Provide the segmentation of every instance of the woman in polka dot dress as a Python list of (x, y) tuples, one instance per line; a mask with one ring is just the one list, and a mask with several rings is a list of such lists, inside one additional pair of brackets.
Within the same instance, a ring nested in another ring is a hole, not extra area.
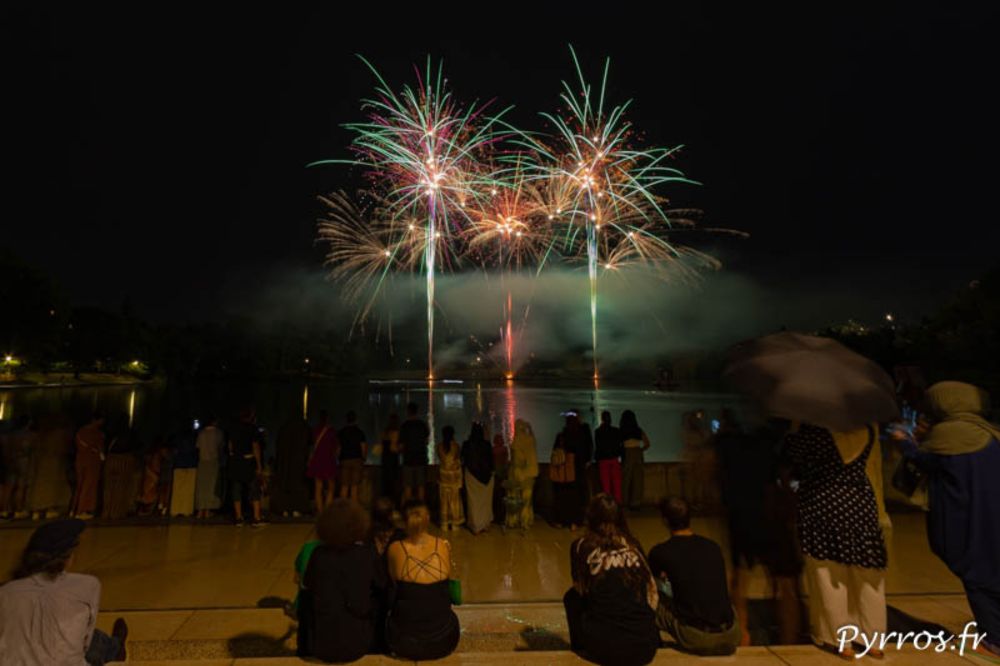
[(858, 626), (863, 634), (886, 631), (885, 580), (887, 554), (879, 519), (879, 511), (875, 491), (866, 473), (866, 466), (877, 436), (873, 426), (849, 433), (833, 433), (817, 426), (803, 425), (786, 436), (785, 449), (795, 467), (800, 483), (798, 494), (799, 536), (806, 563), (812, 637), (815, 643), (831, 648), (837, 644), (837, 629), (847, 625)]

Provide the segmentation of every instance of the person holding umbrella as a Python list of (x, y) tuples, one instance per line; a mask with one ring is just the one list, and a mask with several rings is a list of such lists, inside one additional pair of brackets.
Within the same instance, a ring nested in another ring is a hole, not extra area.
[[(784, 450), (800, 483), (798, 493), (798, 532), (805, 563), (813, 642), (836, 651), (837, 629), (852, 624), (867, 636), (886, 632), (885, 577), (887, 558), (879, 474), (877, 423), (893, 421), (900, 416), (893, 382), (881, 367), (830, 339), (791, 333), (779, 333), (735, 346), (724, 376), (739, 390), (752, 398), (765, 414), (794, 422), (784, 441)], [(844, 658), (854, 657), (849, 646), (839, 653)], [(870, 650), (872, 657), (882, 656), (880, 650)]]

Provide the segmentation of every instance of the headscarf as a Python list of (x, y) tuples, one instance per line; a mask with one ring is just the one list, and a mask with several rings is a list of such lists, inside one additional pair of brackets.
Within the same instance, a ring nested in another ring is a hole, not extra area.
[(462, 458), (464, 467), (481, 483), (485, 485), (489, 483), (494, 470), (494, 460), (491, 444), (486, 440), (483, 426), (479, 423), (473, 423), (469, 438), (464, 443), (462, 449)]
[(926, 395), (933, 413), (940, 421), (930, 429), (928, 434), (921, 443), (921, 450), (941, 455), (958, 455), (976, 452), (983, 449), (994, 439), (1000, 441), (1000, 427), (985, 419), (982, 414), (988, 408), (989, 400), (988, 394), (974, 385), (953, 381), (945, 381), (934, 384), (927, 390)]
[(538, 476), (538, 466), (536, 442), (531, 425), (523, 419), (516, 419), (514, 427), (514, 434), (511, 445), (511, 451), (512, 463), (516, 474), (523, 478), (532, 478)]

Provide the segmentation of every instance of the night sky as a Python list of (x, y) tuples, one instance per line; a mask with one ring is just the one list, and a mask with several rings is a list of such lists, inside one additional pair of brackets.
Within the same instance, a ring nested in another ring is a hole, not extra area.
[(439, 56), (458, 97), (517, 106), (512, 119), (527, 128), (542, 129), (538, 112), (556, 109), (561, 79), (574, 76), (566, 44), (572, 42), (594, 79), (605, 55), (612, 57), (610, 99), (635, 99), (630, 116), (651, 144), (686, 144), (678, 165), (705, 186), (674, 189), (673, 200), (705, 209), (705, 223), (750, 231), (748, 240), (707, 241), (731, 270), (782, 297), (836, 293), (847, 310), (926, 312), (955, 290), (999, 263), (1000, 225), (996, 225), (998, 30), (996, 4), (867, 3), (863, 10), (817, 13), (813, 3), (796, 3), (791, 11), (758, 3), (660, 3), (661, 9), (618, 2), (598, 15), (586, 5), (464, 5), (418, 4), (405, 14), (384, 3), (324, 3), (322, 10), (283, 4), (124, 5), (114, 8), (79, 2), (73, 9), (4, 10), (0, 23), (5, 114), (3, 246), (57, 278), (74, 302), (116, 307), (127, 297), (146, 318), (191, 319), (226, 312), (246, 295), (287, 273), (318, 274), (323, 252), (314, 244), (317, 195), (358, 182), (348, 167), (304, 168), (312, 160), (346, 156), (350, 136), (339, 125), (362, 118), (359, 99), (372, 91), (373, 78), (353, 54), (362, 52), (397, 87), (413, 78), (412, 63)]

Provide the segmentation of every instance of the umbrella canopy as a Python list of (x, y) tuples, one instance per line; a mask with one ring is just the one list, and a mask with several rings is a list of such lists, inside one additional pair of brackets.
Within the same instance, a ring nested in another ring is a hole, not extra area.
[(880, 366), (831, 339), (787, 332), (782, 332), (739, 344), (732, 349), (724, 377), (737, 390), (755, 400), (769, 415), (808, 423), (841, 432), (850, 431), (871, 423), (895, 420), (899, 415), (893, 381)]

